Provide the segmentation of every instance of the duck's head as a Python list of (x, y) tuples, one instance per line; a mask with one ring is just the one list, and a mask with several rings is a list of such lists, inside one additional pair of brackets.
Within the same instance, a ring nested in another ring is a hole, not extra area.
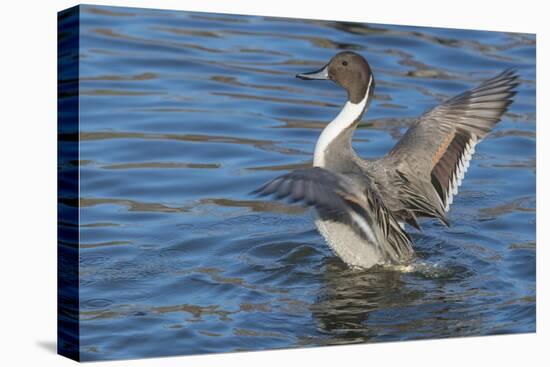
[(345, 51), (337, 54), (330, 60), (328, 64), (316, 71), (297, 74), (296, 77), (306, 80), (331, 80), (337, 83), (347, 91), (349, 101), (356, 104), (360, 102), (366, 97), (370, 97), (374, 91), (375, 83), (371, 68), (365, 58), (355, 52)]

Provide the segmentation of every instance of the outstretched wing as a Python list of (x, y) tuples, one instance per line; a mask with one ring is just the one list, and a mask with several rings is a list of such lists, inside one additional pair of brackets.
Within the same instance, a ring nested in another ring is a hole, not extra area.
[[(415, 208), (409, 208), (419, 214), (431, 216), (435, 213), (445, 223), (444, 214), (449, 208), (467, 170), (476, 145), (495, 127), (512, 102), (518, 82), (516, 72), (507, 70), (476, 87), (452, 98), (423, 114), (389, 153), (387, 157), (399, 166), (405, 176), (417, 186), (415, 193), (426, 198), (433, 198), (430, 213), (423, 213)], [(403, 197), (403, 204), (409, 205), (407, 197)]]
[(306, 206), (314, 206), (322, 218), (341, 222), (350, 226), (358, 235), (372, 243), (378, 245), (394, 262), (401, 262), (411, 257), (413, 253), (411, 239), (401, 227), (391, 212), (387, 209), (378, 193), (367, 177), (362, 176), (358, 179), (353, 179), (354, 174), (344, 175), (318, 167), (304, 169), (299, 169), (278, 177), (253, 192), (261, 196), (273, 195), (277, 199), (287, 199), (293, 202), (299, 202)]

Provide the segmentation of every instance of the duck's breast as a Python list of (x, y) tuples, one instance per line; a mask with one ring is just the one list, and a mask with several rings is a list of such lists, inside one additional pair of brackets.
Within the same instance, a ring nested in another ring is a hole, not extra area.
[(369, 268), (375, 265), (386, 263), (386, 259), (376, 245), (362, 238), (347, 225), (336, 221), (322, 219), (318, 217), (315, 222), (318, 229), (321, 234), (325, 239), (332, 251), (346, 263), (351, 266), (365, 268)]

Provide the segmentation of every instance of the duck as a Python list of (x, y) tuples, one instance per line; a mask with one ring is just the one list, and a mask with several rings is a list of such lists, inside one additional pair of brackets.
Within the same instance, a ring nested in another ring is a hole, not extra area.
[(406, 230), (406, 225), (421, 230), (419, 218), (431, 218), (439, 221), (445, 226), (449, 226), (447, 214), (467, 171), (476, 147), (495, 127), (512, 102), (519, 82), (516, 71), (508, 69), (472, 88), (447, 100), (425, 112), (415, 120), (394, 147), (385, 156), (374, 159), (364, 159), (358, 156), (352, 146), (353, 134), (372, 101), (376, 84), (371, 66), (363, 56), (350, 50), (336, 53), (320, 70), (296, 74), (297, 78), (310, 81), (315, 80), (332, 81), (347, 92), (347, 100), (339, 113), (322, 131), (315, 146), (312, 167), (295, 170), (274, 178), (252, 192), (256, 195), (301, 204), (314, 210), (316, 227), (335, 255), (352, 268), (366, 269), (379, 265), (399, 266), (410, 264), (415, 256), (412, 237)]

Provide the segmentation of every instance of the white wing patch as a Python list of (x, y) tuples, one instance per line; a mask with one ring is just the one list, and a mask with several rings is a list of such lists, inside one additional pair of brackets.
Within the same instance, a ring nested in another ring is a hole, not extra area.
[(380, 242), (376, 235), (375, 235), (373, 231), (364, 218), (363, 218), (352, 210), (348, 212), (353, 221), (357, 224), (368, 240), (369, 241), (377, 246), (380, 246)]
[(471, 159), (475, 152), (475, 147), (478, 142), (477, 138), (472, 135), (470, 139), (467, 143), (458, 164), (449, 180), (449, 188), (447, 193), (447, 197), (445, 211), (449, 210), (450, 206), (453, 202), (454, 195), (458, 194), (458, 189), (461, 185), (465, 175), (469, 167)]

